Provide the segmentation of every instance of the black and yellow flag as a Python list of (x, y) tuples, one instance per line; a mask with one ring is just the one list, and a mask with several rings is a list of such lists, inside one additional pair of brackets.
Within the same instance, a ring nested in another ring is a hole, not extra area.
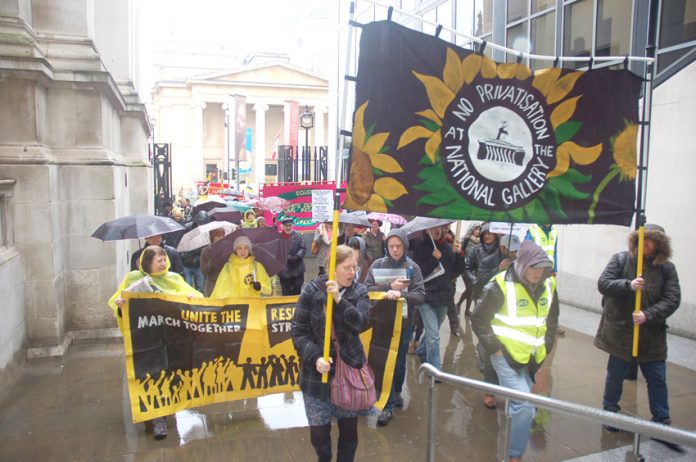
[(364, 25), (361, 34), (348, 192), (344, 208), (432, 217), (526, 223), (597, 223), (629, 225), (634, 210), (640, 78), (625, 70), (598, 69), (585, 72), (553, 67), (534, 72), (521, 63), (496, 63), (487, 57), (388, 21)]
[[(207, 299), (189, 299), (185, 297), (148, 293), (126, 293), (123, 311), (127, 375), (133, 421), (139, 422), (171, 414), (186, 408), (298, 390), (299, 359), (292, 343), (290, 327), (298, 297)], [(370, 326), (361, 336), (369, 362), (375, 372), (378, 401), (374, 406), (380, 409), (385, 405), (390, 393), (401, 328), (401, 302), (380, 299), (384, 294), (372, 293), (373, 307), (370, 316)]]

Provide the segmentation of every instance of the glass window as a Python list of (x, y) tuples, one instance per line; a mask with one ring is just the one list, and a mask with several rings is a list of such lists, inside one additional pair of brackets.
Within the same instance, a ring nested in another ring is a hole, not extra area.
[(555, 6), (556, 0), (532, 0), (532, 13), (543, 11), (547, 9)]
[(673, 0), (662, 2), (661, 22), (659, 44), (660, 48), (664, 48), (686, 42), (696, 40), (696, 0)]
[(448, 1), (443, 4), (437, 7), (437, 22), (445, 27), (449, 28), (453, 28), (452, 17), (452, 4)]
[[(493, 49), (489, 46), (485, 47), (483, 55), (489, 57), (487, 58), (493, 59), (492, 52)], [(486, 41), (490, 43), (491, 41), (492, 43), (492, 35), (489, 35), (481, 37), (481, 39)], [(479, 46), (479, 44), (475, 44), (474, 49), (474, 50), (478, 52)]]
[(475, 0), (474, 5), (474, 14), (475, 18), (474, 23), (474, 35), (478, 37), (483, 35), (490, 34), (492, 30), (493, 10), (493, 0)]
[(596, 42), (595, 56), (618, 56), (628, 54), (630, 50), (631, 16), (632, 0), (598, 0), (597, 9)]
[(507, 22), (510, 23), (528, 16), (528, 10), (529, 0), (508, 0), (507, 11)]
[[(593, 4), (592, 0), (582, 0), (565, 6), (564, 13), (563, 48), (563, 54), (567, 56), (590, 56), (590, 52), (592, 44)], [(566, 66), (577, 68), (586, 66), (587, 62), (569, 62)]]
[[(507, 29), (507, 37), (506, 39), (507, 47), (521, 52), (528, 53), (529, 51), (528, 24), (526, 21), (522, 23)], [(506, 58), (507, 63), (516, 61), (517, 57), (507, 53)]]
[[(551, 12), (535, 18), (531, 19), (531, 52), (535, 54), (553, 56), (555, 55), (555, 12)], [(536, 61), (531, 63), (533, 69), (549, 67), (550, 61)]]
[[(472, 36), (474, 32), (473, 9), (471, 3), (467, 2), (455, 2), (456, 11), (455, 16), (456, 20), (455, 29)], [(455, 44), (462, 46), (465, 46), (470, 43), (465, 37), (457, 36)]]
[[(433, 9), (423, 14), (423, 18), (426, 20), (434, 23), (437, 22), (436, 10)], [(434, 35), (436, 27), (426, 23), (422, 23), (422, 32), (428, 34)]]
[(695, 47), (688, 47), (665, 53), (660, 53), (658, 56), (657, 65), (657, 69), (658, 73), (661, 72), (687, 53), (693, 50)]

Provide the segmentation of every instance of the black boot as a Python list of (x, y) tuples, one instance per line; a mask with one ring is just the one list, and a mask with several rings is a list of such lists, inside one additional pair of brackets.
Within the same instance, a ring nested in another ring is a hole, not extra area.
[[(318, 457), (318, 462), (331, 462), (332, 456), (332, 451), (331, 444), (321, 446), (313, 446), (316, 452)], [(340, 458), (340, 452), (339, 455)]]
[(355, 454), (357, 447), (357, 442), (347, 442), (339, 440), (338, 447), (337, 462), (353, 462)]

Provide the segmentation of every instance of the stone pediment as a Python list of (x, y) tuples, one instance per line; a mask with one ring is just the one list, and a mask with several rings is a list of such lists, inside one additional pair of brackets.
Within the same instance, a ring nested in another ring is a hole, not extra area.
[(244, 82), (267, 83), (273, 85), (291, 86), (294, 85), (305, 85), (328, 86), (328, 80), (317, 74), (283, 63), (275, 63), (253, 66), (247, 66), (235, 69), (216, 72), (195, 77), (189, 80), (199, 83), (213, 83), (218, 82), (223, 83)]

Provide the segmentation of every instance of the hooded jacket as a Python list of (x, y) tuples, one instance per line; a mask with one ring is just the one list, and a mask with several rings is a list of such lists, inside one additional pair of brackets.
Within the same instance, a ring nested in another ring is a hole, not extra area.
[(425, 302), (437, 306), (447, 306), (452, 301), (453, 291), (453, 287), (452, 280), (464, 270), (464, 259), (463, 254), (454, 254), (451, 244), (444, 239), (435, 242), (435, 245), (441, 253), (441, 257), (439, 261), (432, 254), (434, 250), (433, 241), (424, 231), (423, 236), (413, 240), (411, 244), (413, 251), (413, 259), (420, 268), (425, 279), (439, 266), (440, 262), (446, 272), (442, 275), (430, 280), (425, 283)]
[(189, 285), (180, 274), (169, 271), (171, 264), (168, 256), (165, 270), (158, 273), (148, 273), (142, 269), (142, 251), (138, 263), (138, 270), (129, 272), (124, 278), (116, 291), (107, 302), (116, 316), (119, 328), (123, 332), (122, 317), (119, 312), (119, 308), (116, 304), (116, 301), (121, 295), (124, 290), (137, 281), (148, 275), (151, 280), (150, 285), (156, 290), (169, 295), (193, 295), (197, 297), (203, 297), (203, 295), (194, 288)]
[[(655, 225), (646, 225), (644, 238), (653, 240), (656, 244), (655, 255), (645, 258), (643, 272), (645, 282), (641, 299), (641, 308), (647, 319), (640, 327), (638, 351), (638, 362), (664, 361), (667, 356), (667, 345), (666, 336), (668, 327), (666, 321), (679, 307), (681, 299), (680, 285), (675, 265), (669, 261), (672, 253), (669, 237)], [(632, 314), (635, 308), (635, 292), (630, 288), (630, 283), (636, 276), (638, 240), (638, 231), (632, 231), (628, 238), (628, 250), (614, 254), (600, 276), (598, 283), (599, 292), (603, 295), (602, 302), (603, 310), (594, 343), (599, 349), (628, 361), (632, 356), (633, 333), (634, 329)]]
[(387, 248), (387, 256), (378, 259), (373, 262), (369, 269), (365, 280), (365, 284), (370, 292), (386, 292), (392, 288), (387, 284), (376, 284), (374, 276), (373, 269), (395, 269), (402, 268), (406, 269), (407, 276), (410, 280), (407, 290), (402, 291), (402, 297), (407, 301), (408, 317), (404, 322), (408, 325), (412, 322), (416, 309), (425, 299), (425, 287), (423, 281), (423, 277), (420, 268), (412, 259), (407, 256), (409, 245), (406, 233), (401, 229), (391, 229), (387, 237), (387, 242), (393, 237), (400, 239), (403, 243), (404, 247), (404, 254), (400, 259), (396, 260), (390, 255)]
[[(259, 297), (262, 295), (272, 295), (272, 288), (270, 279), (263, 265), (255, 261), (255, 258), (251, 255), (243, 259), (232, 253), (220, 272), (214, 289), (210, 296), (212, 298), (243, 297)], [(253, 282), (260, 282), (262, 291), (258, 291), (253, 288)]]
[[(487, 354), (491, 355), (501, 350), (509, 365), (517, 370), (528, 365), (531, 378), (542, 364), (537, 364), (532, 354), (528, 363), (524, 364), (515, 361), (493, 331), (491, 323), (495, 316), (503, 307), (505, 296), (496, 281), (492, 280), (484, 286), (482, 298), (472, 313), (471, 324), (473, 330)], [(544, 282), (551, 274), (551, 267), (547, 268), (541, 281), (533, 287), (521, 277), (526, 269), (538, 263), (549, 260), (545, 252), (537, 245), (530, 241), (524, 241), (518, 252), (516, 260), (505, 272), (505, 280), (521, 284), (531, 298), (536, 304), (546, 288)], [(558, 322), (559, 310), (558, 294), (554, 291), (546, 320), (545, 344), (547, 355), (551, 352), (555, 339), (555, 332)]]
[(477, 244), (478, 245), (480, 242), (480, 236), (478, 237), (474, 236), (473, 233), (476, 228), (481, 228), (481, 224), (477, 222), (472, 222), (468, 227), (466, 232), (464, 236), (461, 241), (461, 246), (465, 256), (467, 259)]
[[(330, 381), (334, 373), (334, 366), (332, 364), (328, 384), (321, 384), (321, 376), (316, 369), (316, 361), (323, 353), (324, 334), (326, 321), (325, 306), (327, 298), (326, 287), (327, 276), (323, 275), (310, 281), (303, 289), (297, 303), (292, 322), (292, 337), (294, 346), (300, 358), (301, 366), (299, 384), (303, 393), (324, 400), (330, 399)], [(340, 348), (341, 359), (350, 366), (356, 368), (362, 367), (367, 360), (359, 335), (369, 324), (368, 312), (370, 304), (367, 289), (364, 285), (354, 280), (351, 286), (342, 291), (341, 302), (333, 305), (333, 323)], [(330, 356), (336, 358), (333, 343), (330, 347)]]

